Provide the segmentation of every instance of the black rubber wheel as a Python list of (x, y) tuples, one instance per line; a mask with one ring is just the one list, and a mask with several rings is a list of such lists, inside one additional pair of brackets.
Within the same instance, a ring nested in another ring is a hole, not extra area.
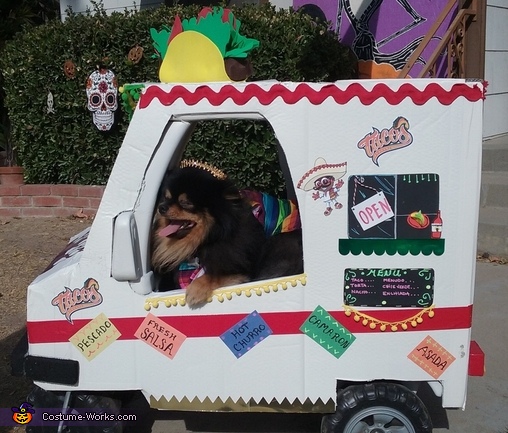
[[(119, 400), (103, 394), (73, 392), (70, 403), (71, 408), (68, 413), (72, 413), (72, 407), (79, 408), (83, 411), (90, 409), (97, 413), (117, 414), (120, 408), (120, 404)], [(65, 393), (46, 391), (35, 385), (27, 398), (27, 402), (37, 411), (38, 408), (57, 408), (62, 407)], [(82, 425), (67, 427), (63, 429), (63, 433), (122, 433), (122, 427), (121, 422), (113, 421), (106, 425), (92, 426)], [(56, 433), (59, 427), (55, 426), (32, 426), (28, 425), (26, 428), (26, 433)]]
[(401, 385), (392, 383), (371, 383), (362, 385), (351, 385), (338, 393), (336, 410), (334, 414), (323, 416), (321, 427), (321, 433), (432, 433), (432, 424), (430, 416), (426, 407), (417, 395), (407, 388)]

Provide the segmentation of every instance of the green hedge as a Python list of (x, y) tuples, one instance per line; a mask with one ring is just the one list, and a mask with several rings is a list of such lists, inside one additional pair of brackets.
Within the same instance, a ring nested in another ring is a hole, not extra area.
[[(6, 100), (12, 131), (12, 140), (15, 145), (19, 161), (25, 166), (27, 183), (59, 183), (102, 184), (106, 181), (128, 125), (128, 116), (119, 108), (115, 125), (110, 132), (101, 132), (94, 126), (91, 113), (87, 109), (85, 82), (90, 73), (101, 63), (115, 72), (119, 85), (127, 83), (158, 81), (159, 60), (152, 56), (154, 52), (149, 32), (150, 27), (160, 29), (164, 24), (170, 26), (177, 12), (183, 18), (195, 17), (200, 7), (163, 7), (135, 12), (115, 13), (109, 17), (99, 7), (92, 13), (71, 16), (63, 23), (56, 21), (20, 34), (7, 44), (0, 59), (0, 69), (3, 75)], [(349, 52), (325, 26), (316, 24), (306, 15), (267, 6), (262, 7), (246, 6), (233, 11), (242, 24), (241, 34), (260, 40), (260, 48), (253, 51), (251, 58), (256, 72), (249, 80), (272, 79), (298, 81), (330, 81), (351, 78), (353, 67)], [(268, 190), (280, 190), (280, 174), (275, 170), (276, 158), (271, 131), (262, 123), (247, 124), (243, 122), (213, 122), (196, 130), (186, 156), (198, 158), (219, 166), (245, 186), (254, 186)], [(137, 45), (144, 48), (144, 57), (137, 65), (127, 60), (128, 50)], [(76, 66), (76, 77), (72, 80), (65, 76), (63, 66), (66, 60), (72, 60)], [(53, 94), (55, 113), (46, 113), (48, 91)]]

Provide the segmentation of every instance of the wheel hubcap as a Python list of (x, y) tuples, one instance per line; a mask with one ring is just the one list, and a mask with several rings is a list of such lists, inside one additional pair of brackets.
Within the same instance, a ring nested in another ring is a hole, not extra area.
[(344, 429), (344, 433), (416, 433), (411, 421), (403, 414), (399, 411), (388, 407), (381, 406), (377, 407), (373, 407), (359, 411), (356, 415), (353, 416)]

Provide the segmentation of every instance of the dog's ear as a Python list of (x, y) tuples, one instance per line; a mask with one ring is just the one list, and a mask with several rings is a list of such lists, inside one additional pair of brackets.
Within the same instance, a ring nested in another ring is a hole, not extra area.
[(232, 193), (224, 194), (224, 199), (230, 201), (237, 201), (242, 199), (241, 195), (239, 193), (236, 192)]
[(228, 201), (233, 202), (237, 202), (243, 200), (240, 192), (236, 187), (232, 186), (230, 186), (223, 191), (223, 198)]

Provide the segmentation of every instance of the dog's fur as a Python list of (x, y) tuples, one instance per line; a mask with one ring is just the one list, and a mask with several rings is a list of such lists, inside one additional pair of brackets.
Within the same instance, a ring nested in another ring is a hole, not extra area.
[(172, 279), (180, 264), (197, 257), (204, 270), (204, 274), (193, 280), (186, 289), (186, 302), (191, 307), (198, 307), (205, 303), (214, 289), (225, 286), (238, 284), (258, 279), (273, 278), (284, 275), (291, 275), (303, 272), (301, 235), (300, 231), (276, 235), (266, 240), (263, 227), (252, 214), (250, 204), (244, 200), (236, 186), (228, 179), (220, 179), (203, 169), (194, 167), (185, 167), (169, 171), (162, 184), (159, 202), (154, 220), (153, 237), (152, 265), (156, 273), (168, 276)]

